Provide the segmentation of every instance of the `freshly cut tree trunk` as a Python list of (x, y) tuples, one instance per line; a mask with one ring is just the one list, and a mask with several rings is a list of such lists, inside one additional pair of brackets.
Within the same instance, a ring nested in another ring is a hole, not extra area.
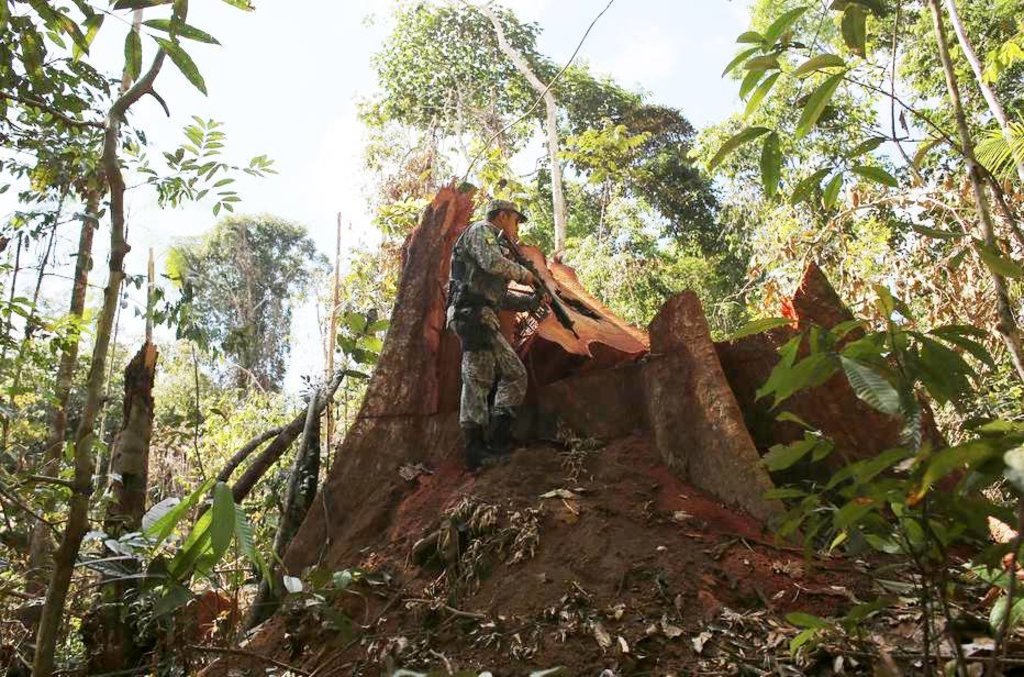
[(500, 20), (489, 6), (478, 6), (479, 10), (486, 15), (494, 27), (500, 49), (505, 53), (538, 94), (543, 97), (546, 112), (545, 127), (550, 164), (554, 228), (554, 258), (559, 259), (564, 252), (567, 228), (567, 209), (563, 189), (562, 173), (559, 155), (559, 139), (557, 127), (557, 102), (549, 86), (540, 81), (529, 65), (524, 56), (509, 43)]
[[(953, 107), (964, 158), (967, 164), (968, 176), (973, 191), (985, 245), (994, 251), (999, 251), (994, 232), (993, 220), (984, 186), (983, 176), (974, 154), (974, 143), (962, 104), (955, 70), (950, 56), (941, 7), (938, 0), (929, 0), (937, 44), (951, 103)], [(1019, 329), (1010, 300), (1005, 279), (1002, 275), (990, 270), (997, 297), (998, 319), (996, 330), (1006, 346), (1019, 378), (1024, 382), (1024, 354)]]

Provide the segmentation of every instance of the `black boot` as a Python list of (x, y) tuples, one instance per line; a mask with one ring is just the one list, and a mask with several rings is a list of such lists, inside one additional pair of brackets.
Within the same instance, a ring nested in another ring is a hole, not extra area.
[(480, 467), (487, 449), (483, 427), (478, 425), (467, 425), (462, 428), (464, 440), (464, 458), (468, 470), (472, 472), (478, 470)]
[(511, 415), (502, 413), (493, 417), (489, 447), (491, 454), (498, 456), (504, 456), (511, 452), (515, 446), (515, 442), (512, 432), (512, 427), (515, 419)]

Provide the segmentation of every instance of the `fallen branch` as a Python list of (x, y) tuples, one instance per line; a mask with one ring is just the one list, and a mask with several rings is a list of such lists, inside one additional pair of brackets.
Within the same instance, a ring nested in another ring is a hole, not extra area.
[(262, 445), (268, 440), (278, 435), (284, 431), (287, 426), (278, 426), (278, 427), (268, 430), (256, 436), (243, 445), (239, 450), (225, 465), (217, 476), (217, 481), (227, 482), (234, 470)]
[(311, 673), (264, 655), (244, 650), (196, 645), (187, 645), (187, 648), (194, 651), (227, 655), (259, 660), (295, 674), (309, 677)]
[(457, 617), (479, 620), (485, 620), (489, 617), (485, 614), (472, 612), (466, 612), (444, 604), (438, 604), (434, 600), (414, 598), (404, 599), (404, 603), (423, 604), (427, 604), (433, 607), (442, 609)]

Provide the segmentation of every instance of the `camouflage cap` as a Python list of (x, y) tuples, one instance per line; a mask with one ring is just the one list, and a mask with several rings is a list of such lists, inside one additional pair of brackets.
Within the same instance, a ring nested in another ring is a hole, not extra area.
[(497, 199), (492, 199), (487, 204), (485, 213), (489, 217), (497, 212), (504, 211), (510, 211), (515, 213), (520, 217), (520, 221), (524, 223), (528, 221), (528, 217), (519, 207), (516, 203), (510, 201)]

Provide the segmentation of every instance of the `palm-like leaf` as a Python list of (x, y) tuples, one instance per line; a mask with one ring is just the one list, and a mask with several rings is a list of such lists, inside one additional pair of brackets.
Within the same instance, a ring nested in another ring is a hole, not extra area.
[(1015, 122), (1010, 124), (1008, 138), (998, 127), (987, 130), (977, 147), (977, 159), (990, 170), (992, 174), (1000, 179), (1011, 179), (1016, 176), (1016, 166), (1024, 164), (1024, 122)]

